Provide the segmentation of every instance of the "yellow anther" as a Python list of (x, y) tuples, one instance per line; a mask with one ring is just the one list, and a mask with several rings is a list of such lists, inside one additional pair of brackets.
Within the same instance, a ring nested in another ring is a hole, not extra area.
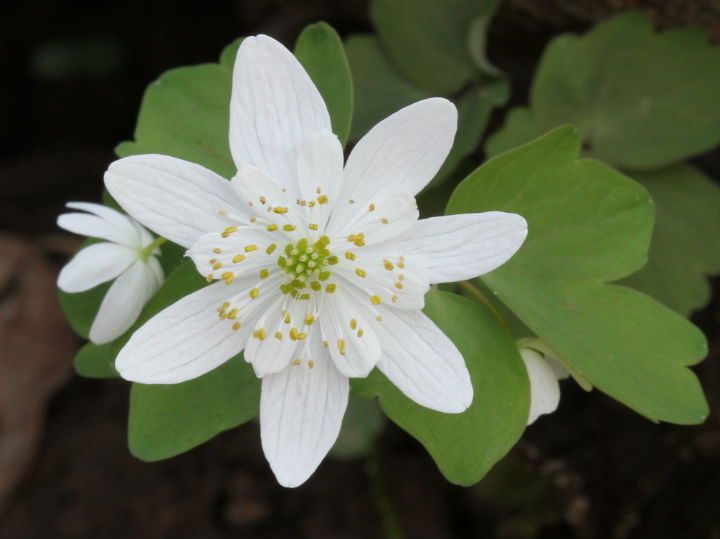
[(355, 272), (359, 277), (365, 278), (367, 274), (366, 273), (365, 271), (359, 268), (357, 268), (356, 267)]
[(355, 330), (357, 327), (357, 323), (356, 319), (351, 319), (349, 325), (352, 330)]
[(217, 212), (221, 215), (226, 216), (227, 214), (227, 210), (223, 209), (221, 209)]
[(226, 237), (235, 232), (239, 229), (238, 228), (237, 226), (230, 226), (226, 228), (225, 228), (224, 232), (221, 235), (224, 237)]
[(321, 188), (319, 187), (316, 188), (316, 193), (319, 194), (321, 193)]
[(291, 225), (292, 224), (287, 224), (283, 226), (283, 230), (286, 231), (290, 232), (295, 230), (295, 226)]
[(376, 319), (378, 321), (382, 321), (382, 316), (377, 316)]
[(369, 211), (373, 211), (375, 210), (375, 206), (374, 204), (370, 204), (369, 207)]
[(299, 297), (300, 300), (310, 300), (311, 297), (309, 293), (302, 293), (304, 294), (300, 294)]
[(323, 346), (326, 348), (328, 348), (328, 342), (327, 340), (323, 340)]
[(326, 285), (325, 290), (327, 293), (331, 293), (335, 292), (336, 288), (336, 284), (331, 283), (331, 284)]
[(230, 285), (233, 281), (235, 276), (233, 275), (235, 274), (231, 274), (224, 278), (226, 285)]
[(308, 366), (310, 369), (314, 368), (315, 363), (314, 362), (313, 360), (309, 360), (308, 362)]
[(215, 264), (219, 261), (215, 258), (209, 260), (209, 264)]
[(218, 262), (216, 263), (214, 263), (214, 265), (212, 267), (213, 270), (217, 270), (221, 268), (222, 267), (222, 263)]
[(274, 231), (278, 229), (278, 225), (273, 223), (273, 224), (268, 225), (267, 228), (268, 231)]
[(397, 264), (398, 267), (402, 269), (403, 268), (405, 267), (405, 264), (401, 261), (400, 260)]
[(257, 338), (262, 341), (263, 340), (265, 339), (266, 335), (266, 331), (264, 328), (260, 328), (262, 329), (257, 330)]
[(206, 280), (209, 284), (214, 279), (214, 275), (211, 273), (207, 275)]
[(363, 329), (359, 329), (357, 333), (357, 337), (360, 338), (361, 336), (362, 338), (363, 332), (364, 334)]
[(268, 269), (262, 269), (259, 274), (260, 278), (260, 279), (264, 279), (268, 277), (269, 273)]
[(317, 198), (317, 202), (320, 204), (327, 204), (329, 201), (327, 196), (326, 195), (322, 195)]
[(381, 223), (386, 224), (388, 224), (388, 219), (386, 218), (381, 218)]
[(224, 310), (220, 312), (219, 313), (219, 318), (221, 319), (225, 319), (227, 318), (227, 314)]
[(398, 296), (393, 294), (391, 298), (391, 299), (393, 303), (397, 302)]
[(345, 355), (346, 344), (344, 340), (342, 339), (338, 339), (337, 344), (339, 351), (341, 355)]
[(310, 284), (311, 288), (315, 291), (321, 291), (322, 287), (322, 285), (317, 281), (312, 281)]
[(313, 223), (310, 223), (309, 226), (310, 229), (316, 231), (319, 229), (318, 225)]
[(374, 305), (378, 305), (382, 303), (380, 296), (376, 295), (372, 295), (371, 297), (370, 295), (370, 300)]
[(302, 340), (306, 338), (307, 337), (307, 333), (299, 333), (297, 337), (298, 340)]
[(236, 322), (232, 325), (232, 329), (233, 331), (237, 331), (242, 325), (240, 321)]
[(273, 208), (273, 212), (277, 214), (284, 214), (288, 212), (288, 208), (286, 207), (277, 206)]
[(278, 331), (277, 333), (276, 331), (274, 335), (277, 340), (282, 340), (283, 337), (281, 332)]
[(217, 254), (219, 254), (223, 251), (221, 250), (223, 249), (215, 247), (217, 248), (213, 248), (213, 252)]
[(233, 263), (238, 263), (244, 260), (245, 259), (245, 255), (243, 254), (237, 254), (232, 260)]
[(257, 298), (259, 294), (259, 288), (256, 287), (252, 289), (250, 293), (250, 298), (253, 299)]
[(364, 233), (361, 233), (357, 234), (350, 234), (347, 239), (349, 242), (353, 243), (357, 246), (364, 246), (365, 244), (364, 237)]
[(301, 364), (301, 360), (298, 358), (297, 358), (293, 361), (292, 365), (297, 366), (299, 366)]
[(398, 276), (398, 280), (401, 281), (402, 281), (406, 278), (405, 277), (403, 274), (399, 274)]
[(354, 253), (350, 252), (346, 252), (345, 255), (346, 259), (350, 260), (354, 260), (356, 259), (356, 255)]
[(312, 200), (308, 202), (308, 206), (311, 208), (315, 206), (316, 204), (316, 202)]
[(226, 309), (230, 306), (230, 302), (225, 301), (222, 305), (218, 310), (222, 310)]
[(298, 329), (294, 327), (289, 331), (289, 335), (291, 339), (291, 340), (295, 341), (298, 340), (300, 334)]
[(254, 245), (249, 245), (244, 248), (245, 252), (251, 252), (257, 250), (257, 245), (252, 244)]
[(250, 222), (253, 223), (255, 223), (257, 219), (257, 218), (253, 216), (253, 217), (250, 218)]
[(270, 254), (276, 249), (277, 245), (274, 243), (268, 246), (265, 252), (269, 255)]
[(384, 267), (386, 270), (391, 271), (394, 269), (393, 263), (386, 259), (383, 260)]
[(353, 199), (349, 199), (349, 201), (347, 201), (351, 204), (354, 204), (355, 202), (355, 200)]
[(397, 282), (393, 285), (398, 289), (403, 289), (403, 284), (401, 282)]
[(291, 320), (288, 314), (286, 314), (284, 319), (284, 323), (288, 324), (292, 321)]
[(231, 272), (225, 272), (221, 274), (221, 278), (223, 279), (227, 279), (229, 277), (235, 275)]
[(253, 206), (253, 202), (252, 201), (248, 201), (248, 205), (251, 206)]
[(267, 203), (266, 202), (266, 198), (264, 196), (260, 196), (259, 199), (259, 201), (263, 204)]
[(233, 308), (228, 314), (228, 319), (235, 319), (238, 313), (239, 312), (237, 308)]
[(304, 320), (305, 325), (312, 325), (315, 319), (314, 315), (310, 315), (306, 317), (305, 322)]

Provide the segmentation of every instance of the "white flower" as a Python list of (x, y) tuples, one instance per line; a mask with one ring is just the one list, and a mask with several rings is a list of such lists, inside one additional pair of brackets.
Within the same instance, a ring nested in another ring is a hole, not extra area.
[(133, 156), (113, 163), (105, 175), (106, 187), (127, 212), (151, 229), (186, 248), (200, 273), (213, 283), (166, 308), (137, 331), (117, 357), (116, 368), (127, 379), (143, 383), (178, 383), (210, 371), (241, 351), (262, 381), (260, 412), (262, 448), (281, 485), (298, 486), (311, 475), (336, 440), (347, 402), (350, 377), (365, 377), (376, 366), (410, 398), (424, 406), (452, 414), (465, 410), (472, 402), (472, 386), (463, 358), (451, 341), (421, 311), (430, 283), (461, 280), (488, 272), (511, 257), (526, 237), (526, 222), (518, 215), (495, 212), (419, 220), (414, 197), (434, 176), (450, 150), (456, 128), (457, 110), (445, 99), (428, 99), (408, 106), (379, 123), (356, 145), (344, 166), (342, 145), (331, 131), (330, 117), (322, 97), (296, 58), (279, 43), (264, 35), (245, 39), (238, 52), (233, 75), (229, 143), (238, 172), (231, 182), (196, 164), (161, 155)]
[(533, 348), (527, 347), (520, 347), (520, 354), (525, 363), (530, 383), (531, 399), (529, 415), (527, 425), (532, 424), (540, 415), (549, 414), (556, 410), (560, 399), (560, 393), (559, 380), (566, 378), (571, 374), (564, 365), (549, 355), (544, 355)]
[(65, 292), (74, 293), (85, 291), (108, 281), (115, 279), (104, 297), (89, 333), (90, 340), (97, 344), (107, 343), (122, 335), (136, 320), (143, 306), (159, 287), (165, 277), (155, 255), (159, 252), (149, 232), (131, 219), (114, 210), (98, 204), (74, 202), (66, 204), (69, 208), (83, 210), (89, 213), (71, 213), (59, 215), (57, 225), (70, 232), (108, 241), (93, 244), (79, 251), (76, 255), (61, 271), (58, 278), (58, 287)]

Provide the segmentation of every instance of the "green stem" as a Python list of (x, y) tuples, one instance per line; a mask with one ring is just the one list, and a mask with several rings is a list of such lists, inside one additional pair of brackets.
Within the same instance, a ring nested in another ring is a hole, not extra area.
[(458, 281), (457, 284), (471, 294), (476, 299), (485, 305), (512, 335), (512, 332), (505, 319), (495, 306), (480, 289), (468, 281)]
[(376, 445), (373, 445), (367, 457), (365, 470), (368, 479), (372, 497), (373, 497), (378, 515), (380, 519), (384, 537), (397, 539), (405, 537), (403, 533), (393, 508), (392, 503), (380, 470), (379, 453)]
[(152, 254), (155, 249), (167, 241), (168, 240), (162, 237), (156, 237), (155, 240), (140, 250), (140, 257), (143, 261), (147, 260), (150, 255)]

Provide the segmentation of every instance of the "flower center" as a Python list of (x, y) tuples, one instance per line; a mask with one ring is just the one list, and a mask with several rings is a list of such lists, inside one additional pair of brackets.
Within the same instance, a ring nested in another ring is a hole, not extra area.
[(287, 280), (279, 286), (284, 294), (289, 294), (298, 299), (310, 299), (310, 294), (302, 291), (308, 287), (315, 291), (321, 291), (324, 285), (327, 292), (333, 292), (336, 285), (332, 284), (323, 285), (328, 280), (332, 273), (327, 266), (338, 264), (338, 257), (331, 254), (327, 247), (331, 241), (324, 235), (312, 244), (308, 238), (301, 239), (294, 244), (289, 242), (284, 249), (285, 256), (280, 256), (277, 263)]

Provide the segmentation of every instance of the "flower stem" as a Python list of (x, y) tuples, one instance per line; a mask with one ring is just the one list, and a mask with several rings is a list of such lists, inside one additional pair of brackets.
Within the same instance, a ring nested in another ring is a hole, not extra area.
[(468, 281), (458, 281), (457, 284), (471, 294), (476, 299), (485, 305), (496, 317), (511, 334), (513, 334), (505, 319), (495, 306), (480, 289)]
[(381, 473), (379, 459), (379, 452), (376, 445), (373, 445), (367, 457), (365, 469), (369, 483), (371, 494), (374, 500), (377, 512), (380, 519), (383, 531), (383, 535), (388, 538), (403, 538), (404, 536), (393, 508), (391, 500)]
[(157, 238), (141, 250), (140, 251), (140, 257), (143, 261), (147, 260), (154, 250), (167, 241), (167, 239), (162, 237), (157, 237)]

